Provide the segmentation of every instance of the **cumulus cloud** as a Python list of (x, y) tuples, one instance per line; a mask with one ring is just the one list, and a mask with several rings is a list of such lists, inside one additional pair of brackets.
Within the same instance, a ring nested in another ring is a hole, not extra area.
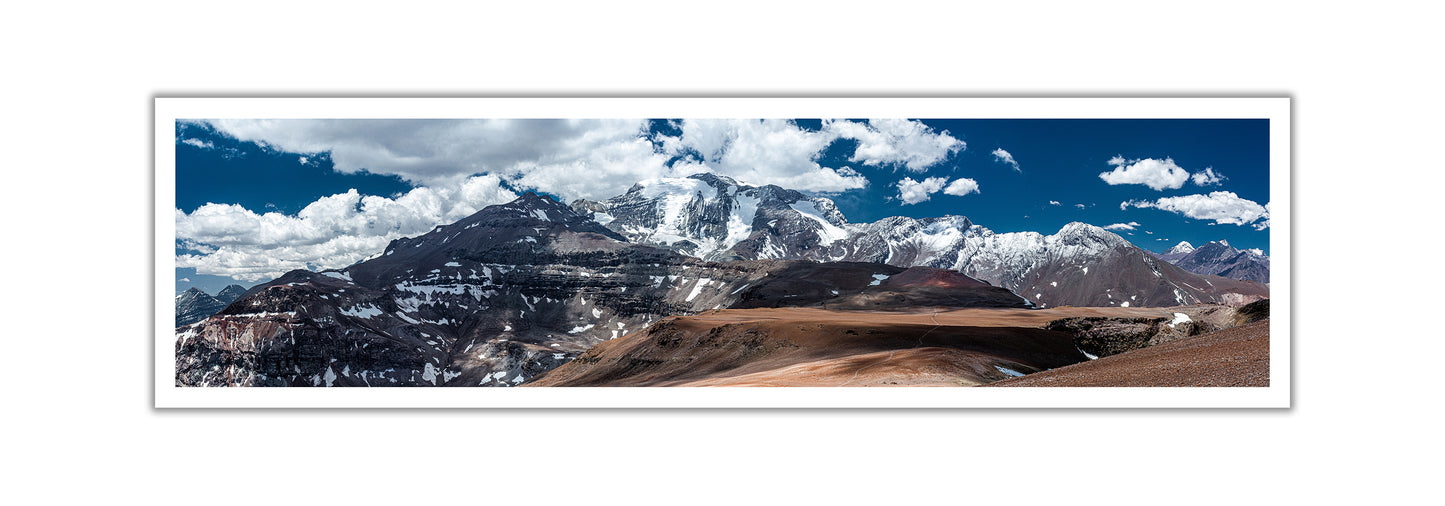
[(320, 198), (292, 216), (273, 212), (260, 214), (235, 204), (206, 204), (189, 213), (175, 209), (176, 237), (184, 249), (195, 251), (176, 255), (176, 267), (195, 267), (198, 274), (215, 274), (250, 281), (274, 278), (289, 270), (305, 268), (338, 268), (353, 264), (379, 252), (393, 239), (426, 232), (438, 225), (457, 221), (489, 205), (511, 201), (517, 195), (501, 187), (498, 176), (487, 175), (469, 178), (459, 186), (447, 188), (420, 187), (394, 199), (360, 194), (355, 190)]
[(1206, 195), (1200, 194), (1161, 198), (1154, 201), (1128, 201), (1121, 203), (1121, 210), (1129, 207), (1144, 208), (1154, 208), (1180, 214), (1193, 219), (1211, 220), (1215, 223), (1241, 225), (1252, 224), (1258, 231), (1269, 227), (1269, 209), (1250, 200), (1242, 198), (1233, 192), (1217, 191)]
[[(718, 173), (753, 184), (773, 184), (792, 189), (820, 192), (836, 192), (867, 187), (867, 178), (849, 168), (830, 168), (821, 166), (817, 161), (824, 150), (838, 138), (833, 132), (805, 130), (789, 120), (709, 119), (687, 119), (680, 123), (681, 135), (676, 137), (659, 136), (664, 157), (676, 156), (691, 151), (701, 155), (701, 160), (683, 160), (674, 165), (671, 172), (681, 176), (703, 171)], [(622, 193), (618, 191), (602, 198)]]
[(997, 148), (992, 153), (997, 161), (1011, 166), (1016, 171), (1021, 172), (1020, 166), (1010, 153), (1001, 148)]
[(1159, 160), (1150, 158), (1134, 160), (1125, 159), (1118, 155), (1106, 163), (1115, 167), (1112, 171), (1098, 174), (1100, 178), (1110, 185), (1133, 184), (1143, 184), (1155, 190), (1178, 189), (1190, 178), (1189, 172), (1180, 167), (1170, 158)]
[(947, 186), (943, 191), (944, 194), (959, 196), (963, 196), (972, 193), (980, 193), (979, 185), (975, 180), (967, 178), (959, 178)]
[(1135, 230), (1136, 227), (1140, 226), (1140, 224), (1136, 222), (1131, 222), (1127, 223), (1117, 223), (1106, 226), (1101, 228), (1111, 230)]
[(822, 132), (836, 137), (855, 140), (859, 144), (848, 160), (872, 166), (883, 166), (902, 167), (911, 172), (920, 173), (944, 160), (950, 155), (966, 149), (966, 143), (954, 137), (947, 131), (937, 132), (921, 122), (903, 119), (870, 119), (865, 123), (842, 120), (828, 120), (824, 122)]
[[(473, 174), (494, 174), (523, 189), (540, 189), (570, 198), (580, 197), (588, 188), (587, 196), (596, 197), (603, 193), (620, 194), (635, 180), (673, 175), (664, 162), (668, 159), (643, 138), (648, 124), (644, 120), (564, 119), (220, 119), (206, 121), (218, 130), (237, 139), (261, 143), (279, 150), (304, 154), (329, 152), (336, 171), (346, 173), (361, 171), (398, 176), (416, 185), (438, 187), (458, 184)], [(537, 184), (564, 183), (561, 188), (542, 188)]]
[[(318, 120), (288, 119), (280, 120), (206, 120), (218, 130), (237, 139), (262, 143), (279, 150), (300, 153), (329, 153), (337, 171), (348, 173), (364, 170), (372, 173), (394, 175), (420, 186), (449, 186), (474, 174), (496, 174), (515, 188), (541, 190), (572, 200), (577, 198), (604, 199), (623, 193), (635, 181), (660, 177), (680, 177), (703, 171), (714, 172), (757, 184), (773, 184), (806, 191), (835, 192), (866, 187), (868, 180), (856, 172), (820, 166), (816, 159), (838, 136), (837, 132), (804, 130), (789, 120), (687, 120), (673, 123), (682, 131), (679, 136), (649, 135), (646, 120), (564, 119), (456, 119)], [(932, 158), (931, 150), (913, 154), (906, 150), (916, 147), (899, 138), (901, 156), (911, 163)], [(863, 130), (877, 130), (865, 124)]]
[(1190, 177), (1194, 183), (1199, 186), (1208, 186), (1221, 184), (1223, 180), (1228, 179), (1223, 176), (1213, 171), (1212, 166), (1202, 171), (1194, 174)]
[(906, 177), (895, 184), (899, 189), (899, 199), (906, 205), (915, 204), (930, 200), (930, 195), (941, 190), (947, 182), (947, 178), (943, 177), (933, 177), (927, 178), (922, 181), (914, 181), (911, 177)]

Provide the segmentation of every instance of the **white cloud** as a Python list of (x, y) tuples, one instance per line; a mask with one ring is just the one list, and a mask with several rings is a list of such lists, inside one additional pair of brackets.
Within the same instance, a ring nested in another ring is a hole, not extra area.
[[(623, 193), (635, 180), (674, 175), (664, 164), (667, 156), (655, 152), (643, 137), (647, 124), (644, 120), (563, 119), (331, 119), (235, 120), (207, 120), (215, 129), (241, 140), (259, 142), (281, 150), (298, 153), (330, 152), (336, 171), (348, 173), (364, 170), (374, 173), (395, 175), (420, 186), (441, 187), (458, 184), (473, 174), (494, 174), (522, 189), (541, 189), (570, 199), (579, 197), (604, 198)], [(561, 183), (559, 188), (543, 188), (535, 185)]]
[(1270, 227), (1270, 212), (1272, 203), (1267, 203), (1265, 206), (1265, 215), (1261, 221), (1252, 225), (1256, 230), (1264, 230)]
[(1127, 160), (1117, 155), (1106, 163), (1116, 167), (1110, 172), (1099, 173), (1099, 177), (1110, 185), (1131, 184), (1143, 184), (1155, 190), (1174, 189), (1179, 189), (1190, 176), (1189, 172), (1180, 167), (1169, 157), (1162, 161), (1150, 158), (1138, 160)]
[(179, 282), (188, 282), (191, 280), (188, 278), (184, 277), (177, 280)]
[(1083, 204), (1075, 204), (1074, 206), (1079, 209), (1084, 209), (1087, 207)]
[(1101, 228), (1111, 230), (1133, 230), (1141, 224), (1134, 222), (1130, 222), (1128, 223), (1117, 223), (1106, 226)]
[(906, 177), (895, 184), (899, 189), (899, 199), (906, 205), (915, 204), (930, 200), (930, 195), (941, 190), (947, 182), (947, 178), (943, 177), (933, 177), (927, 178), (920, 182), (908, 177)]
[(1058, 201), (1050, 200), (1049, 203), (1051, 205), (1057, 206), (1061, 206), (1061, 203)]
[[(816, 162), (824, 149), (839, 137), (836, 132), (808, 131), (787, 120), (687, 120), (676, 124), (683, 132), (678, 136), (658, 136), (654, 141), (648, 141), (646, 120), (555, 120), (547, 119), (491, 120), (348, 119), (344, 120), (208, 120), (216, 129), (239, 139), (264, 143), (278, 149), (299, 153), (330, 152), (337, 171), (349, 173), (364, 169), (373, 173), (397, 175), (420, 186), (438, 187), (455, 184), (473, 174), (495, 174), (516, 188), (541, 190), (572, 200), (577, 198), (604, 199), (624, 193), (635, 181), (660, 177), (680, 177), (705, 170), (756, 184), (774, 184), (803, 191), (836, 192), (868, 186), (866, 178), (851, 170), (823, 167)], [(702, 155), (702, 160), (690, 158), (668, 165), (669, 159), (693, 149)], [(908, 161), (929, 159), (929, 151), (911, 154), (903, 144)]]
[(181, 139), (182, 143), (194, 146), (198, 148), (205, 149), (213, 149), (214, 145), (208, 141), (203, 141), (198, 139), (192, 138)]
[(1194, 183), (1199, 186), (1208, 186), (1221, 184), (1223, 180), (1228, 179), (1223, 176), (1213, 171), (1212, 167), (1208, 167), (1204, 171), (1193, 174), (1191, 178)]
[(290, 270), (317, 266), (324, 269), (344, 267), (378, 253), (393, 239), (423, 233), (438, 225), (455, 222), (489, 205), (511, 201), (517, 195), (500, 187), (500, 177), (487, 175), (469, 178), (456, 187), (419, 187), (395, 199), (361, 195), (355, 190), (320, 198), (292, 216), (274, 212), (258, 214), (239, 205), (207, 203), (188, 214), (176, 208), (176, 237), (185, 248), (198, 252), (176, 255), (176, 267), (196, 267), (197, 273), (228, 276), (247, 281), (274, 278)]
[(1211, 220), (1215, 223), (1241, 225), (1250, 224), (1260, 220), (1265, 220), (1253, 226), (1260, 231), (1268, 227), (1269, 209), (1251, 200), (1240, 198), (1236, 193), (1225, 191), (1218, 191), (1204, 195), (1200, 194), (1161, 198), (1155, 201), (1128, 201), (1121, 203), (1121, 210), (1129, 207), (1146, 208), (1154, 208), (1172, 212), (1194, 219)]
[(955, 153), (966, 149), (966, 143), (954, 137), (947, 131), (935, 133), (932, 128), (918, 121), (902, 119), (869, 119), (866, 124), (844, 120), (826, 120), (823, 124), (823, 132), (841, 138), (857, 140), (858, 146), (848, 160), (872, 166), (902, 166), (910, 172), (920, 173)]
[[(671, 169), (675, 176), (682, 176), (701, 171), (713, 172), (754, 184), (773, 184), (792, 189), (820, 192), (836, 192), (866, 187), (868, 179), (850, 168), (827, 168), (817, 163), (817, 159), (826, 148), (837, 139), (836, 134), (826, 131), (808, 131), (787, 120), (706, 119), (702, 120), (688, 119), (681, 122), (681, 136), (661, 138), (664, 155), (670, 157), (689, 149), (701, 154), (702, 160), (681, 161)], [(623, 193), (618, 191), (599, 198), (606, 198)]]
[(979, 185), (975, 180), (967, 178), (959, 178), (947, 186), (943, 191), (944, 194), (959, 196), (963, 196), (972, 193), (981, 193)]
[(1010, 153), (1001, 148), (997, 148), (992, 153), (996, 160), (1011, 166), (1016, 171), (1021, 172), (1020, 166)]

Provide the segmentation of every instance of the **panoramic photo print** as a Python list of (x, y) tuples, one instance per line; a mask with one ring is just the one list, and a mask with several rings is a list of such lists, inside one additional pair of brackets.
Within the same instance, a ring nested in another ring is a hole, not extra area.
[(160, 252), (173, 282), (173, 324), (157, 342), (158, 389), (325, 387), (441, 387), (563, 389), (574, 387), (989, 387), (1277, 387), (1271, 364), (1272, 191), (1271, 140), (1270, 118), (939, 118), (905, 115), (879, 118), (821, 117), (481, 118), (157, 118), (157, 147), (173, 151), (174, 201), (158, 203), (174, 222), (173, 250)]

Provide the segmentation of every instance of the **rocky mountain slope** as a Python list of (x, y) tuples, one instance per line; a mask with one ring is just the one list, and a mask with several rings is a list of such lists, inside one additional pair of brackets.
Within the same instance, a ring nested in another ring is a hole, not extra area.
[(640, 182), (625, 194), (603, 202), (577, 201), (573, 207), (633, 241), (671, 248), (683, 254), (716, 259), (809, 259), (818, 261), (883, 263), (903, 267), (924, 266), (955, 270), (1013, 291), (1041, 307), (1064, 305), (1112, 306), (1158, 306), (1203, 303), (1242, 304), (1268, 296), (1267, 286), (1193, 273), (1158, 260), (1154, 255), (1099, 227), (1077, 222), (1068, 224), (1051, 236), (1033, 232), (995, 233), (961, 216), (917, 219), (893, 216), (872, 223), (850, 224), (829, 200), (773, 186), (754, 186), (708, 173), (688, 177)]
[(1183, 242), (1161, 255), (1156, 256), (1190, 272), (1268, 284), (1270, 277), (1269, 257), (1259, 250), (1241, 250), (1231, 247), (1226, 240), (1208, 242), (1198, 248), (1184, 248), (1189, 246), (1187, 242)]
[(209, 319), (177, 329), (177, 385), (406, 386), (515, 386), (567, 361), (596, 344), (641, 329), (660, 318), (734, 306), (773, 307), (832, 304), (853, 307), (924, 303), (954, 306), (1025, 307), (1027, 302), (1008, 291), (958, 274), (923, 268), (909, 269), (881, 264), (762, 260), (712, 262), (682, 254), (676, 250), (626, 242), (623, 236), (548, 198), (529, 193), (511, 203), (489, 207), (461, 221), (439, 227), (422, 236), (395, 240), (377, 257), (342, 270), (317, 273), (299, 269), (247, 291), (243, 298)]
[(639, 182), (626, 193), (599, 203), (582, 200), (573, 203), (574, 209), (590, 214), (596, 221), (624, 235), (630, 241), (668, 247), (686, 255), (712, 260), (804, 258), (802, 252), (847, 236), (842, 227), (847, 222), (829, 199), (812, 197), (773, 185), (757, 186), (739, 182), (725, 176), (703, 173), (684, 178), (664, 178)]

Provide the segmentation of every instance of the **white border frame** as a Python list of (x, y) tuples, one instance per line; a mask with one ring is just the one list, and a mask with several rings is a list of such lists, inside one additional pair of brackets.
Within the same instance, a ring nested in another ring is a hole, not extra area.
[[(1291, 103), (1288, 97), (1232, 98), (511, 98), (163, 98), (155, 98), (155, 351), (155, 408), (332, 408), (375, 407), (421, 408), (444, 407), (499, 408), (946, 408), (969, 407), (1012, 408), (1290, 408), (1292, 373), (1291, 280)], [(199, 118), (689, 118), (854, 118), (881, 117), (987, 119), (1138, 118), (1261, 118), (1270, 120), (1271, 283), (1272, 313), (1270, 356), (1270, 387), (1258, 388), (1080, 388), (1076, 387), (986, 388), (481, 388), (386, 387), (382, 388), (202, 388), (174, 386), (174, 332), (164, 324), (174, 320), (174, 298), (158, 288), (174, 284), (175, 120)]]

